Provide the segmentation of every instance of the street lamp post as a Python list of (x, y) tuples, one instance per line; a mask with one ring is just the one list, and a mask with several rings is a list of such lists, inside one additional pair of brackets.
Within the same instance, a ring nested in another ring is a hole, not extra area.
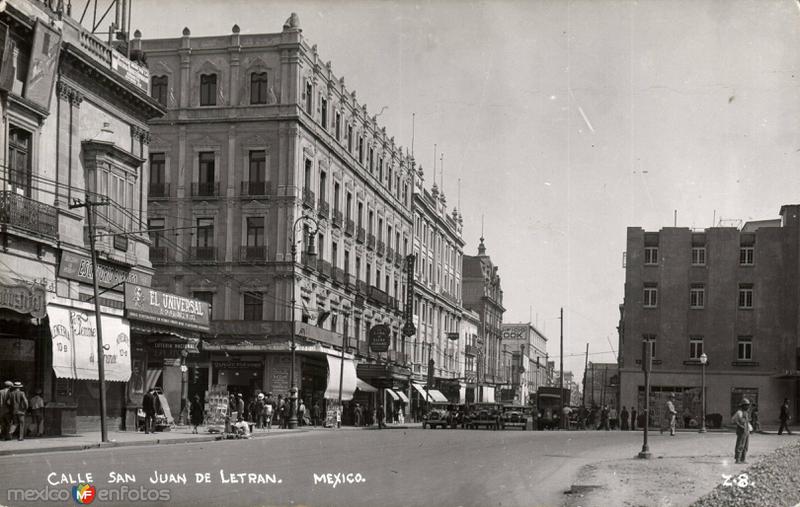
[(702, 414), (701, 423), (701, 427), (699, 433), (706, 433), (706, 416), (705, 375), (705, 371), (708, 360), (707, 354), (702, 353), (700, 357), (700, 361), (702, 370), (701, 377), (702, 380), (701, 385), (701, 410)]
[(316, 253), (314, 247), (314, 237), (318, 229), (318, 222), (311, 217), (303, 215), (296, 219), (292, 227), (292, 241), (291, 245), (292, 267), (292, 293), (290, 313), (291, 325), (291, 339), (290, 398), (288, 426), (291, 430), (297, 428), (298, 423), (297, 416), (297, 409), (298, 389), (296, 385), (295, 378), (296, 344), (295, 340), (296, 330), (296, 322), (294, 314), (296, 303), (296, 279), (295, 272), (296, 266), (297, 244), (296, 235), (297, 225), (301, 222), (307, 220), (314, 224), (314, 230), (309, 232), (308, 244), (306, 251), (306, 255), (315, 257)]

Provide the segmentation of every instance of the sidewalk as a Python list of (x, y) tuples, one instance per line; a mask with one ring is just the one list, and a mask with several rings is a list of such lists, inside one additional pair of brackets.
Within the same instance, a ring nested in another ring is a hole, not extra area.
[[(193, 434), (191, 426), (175, 426), (169, 431), (146, 434), (142, 432), (122, 431), (108, 431), (108, 442), (102, 443), (99, 431), (74, 435), (34, 438), (27, 438), (23, 441), (14, 440), (6, 441), (0, 441), (0, 456), (19, 455), (25, 454), (83, 450), (116, 447), (208, 442), (224, 439), (221, 433), (209, 433), (205, 427), (198, 428), (198, 434)], [(336, 431), (377, 430), (377, 426), (365, 427), (346, 426), (338, 429), (308, 426), (304, 426), (296, 429), (254, 429), (251, 438), (262, 438), (272, 436), (311, 432)], [(411, 423), (402, 425), (388, 425), (386, 429), (399, 429), (422, 428), (420, 423)]]

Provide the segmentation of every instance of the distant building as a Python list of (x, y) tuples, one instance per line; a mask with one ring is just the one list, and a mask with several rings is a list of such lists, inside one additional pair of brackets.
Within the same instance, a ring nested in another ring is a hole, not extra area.
[(641, 368), (643, 338), (652, 342), (653, 368), (651, 395), (656, 418), (662, 417), (664, 401), (669, 394), (676, 394), (681, 423), (698, 424), (701, 412), (701, 355), (707, 354), (706, 381), (707, 412), (726, 423), (743, 396), (757, 403), (764, 418), (774, 418), (784, 397), (790, 398), (794, 416), (798, 415), (798, 394), (797, 381), (800, 376), (799, 322), (797, 316), (800, 299), (797, 289), (800, 278), (800, 205), (784, 205), (780, 211), (780, 220), (747, 223), (741, 229), (720, 226), (696, 232), (686, 228), (665, 228), (655, 233), (632, 227), (627, 230), (625, 294), (620, 327), (620, 368), (621, 404), (642, 410), (644, 398), (644, 378)]
[(477, 367), (482, 357), (482, 339), (479, 333), (480, 325), (480, 317), (475, 311), (464, 309), (462, 314), (461, 327), (461, 333), (464, 345), (464, 349), (463, 360), (464, 364), (463, 371), (465, 383), (465, 395), (463, 400), (468, 403), (472, 403), (478, 401), (477, 395), (479, 389), (477, 373)]
[(590, 407), (594, 405), (600, 406), (605, 405), (616, 408), (620, 406), (619, 401), (619, 368), (617, 363), (595, 363), (590, 361), (587, 366), (587, 369), (584, 375), (585, 403)]
[(546, 385), (546, 349), (547, 339), (531, 322), (525, 323), (502, 323), (503, 350), (512, 372), (511, 384), (514, 391), (514, 397), (524, 403), (531, 403), (539, 387)]

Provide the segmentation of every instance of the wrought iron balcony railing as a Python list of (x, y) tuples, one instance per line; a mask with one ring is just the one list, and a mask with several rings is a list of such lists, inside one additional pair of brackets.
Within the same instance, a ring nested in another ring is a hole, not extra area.
[(241, 184), (241, 195), (246, 196), (264, 196), (268, 195), (272, 193), (271, 188), (271, 183), (266, 181), (243, 181)]
[(323, 198), (318, 199), (318, 205), (317, 210), (320, 217), (328, 218), (330, 210), (330, 206), (328, 202)]
[(351, 219), (346, 219), (345, 233), (348, 237), (352, 237), (354, 235), (355, 227), (354, 221)]
[(366, 236), (366, 232), (364, 228), (359, 226), (358, 231), (357, 238), (357, 242), (361, 244), (364, 244)]
[(312, 190), (308, 188), (303, 188), (303, 205), (308, 208), (313, 209), (315, 202), (315, 195)]
[(266, 260), (266, 246), (240, 246), (239, 259), (241, 261), (262, 261)]
[(215, 197), (219, 196), (219, 182), (192, 182), (192, 195), (195, 197)]
[(55, 207), (9, 191), (0, 191), (0, 224), (36, 235), (51, 239), (58, 239), (58, 224), (57, 211)]
[(370, 233), (367, 236), (367, 248), (372, 249), (376, 248), (375, 247), (376, 239), (374, 234)]
[(341, 210), (334, 210), (332, 220), (332, 224), (334, 227), (341, 228), (343, 219), (343, 216)]
[(217, 260), (217, 248), (212, 246), (194, 246), (196, 247), (191, 247), (190, 252), (191, 259), (197, 261), (206, 261), (208, 262)]

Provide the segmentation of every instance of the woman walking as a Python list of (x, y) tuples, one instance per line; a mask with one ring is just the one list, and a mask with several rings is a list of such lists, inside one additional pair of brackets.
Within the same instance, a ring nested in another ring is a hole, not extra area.
[(193, 426), (193, 433), (198, 434), (197, 427), (203, 423), (204, 417), (204, 413), (203, 406), (200, 400), (199, 395), (195, 395), (191, 403), (190, 408), (190, 421)]

